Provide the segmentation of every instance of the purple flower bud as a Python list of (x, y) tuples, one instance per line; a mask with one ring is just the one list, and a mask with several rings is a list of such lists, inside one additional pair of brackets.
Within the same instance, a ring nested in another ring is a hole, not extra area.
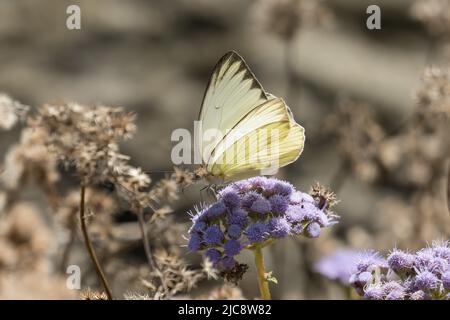
[(410, 294), (410, 299), (413, 300), (428, 300), (430, 297), (423, 291), (421, 289)]
[(389, 267), (392, 269), (396, 272), (403, 272), (413, 269), (415, 260), (414, 255), (413, 255), (400, 250), (395, 249), (389, 256), (387, 260)]
[(292, 224), (291, 229), (291, 233), (297, 235), (299, 235), (303, 233), (304, 229), (302, 225), (303, 224), (297, 223), (296, 224)]
[(261, 198), (261, 195), (258, 193), (254, 191), (250, 191), (252, 192), (248, 192), (244, 197), (242, 203), (242, 207), (247, 208), (245, 209), (250, 209), (253, 204), (256, 200)]
[(415, 279), (415, 285), (418, 289), (423, 290), (430, 290), (436, 288), (438, 281), (437, 277), (432, 273), (426, 270), (418, 273)]
[(273, 193), (278, 194), (284, 196), (288, 196), (292, 193), (294, 188), (293, 187), (290, 183), (283, 181), (277, 180), (270, 189)]
[(191, 252), (200, 250), (202, 242), (202, 240), (200, 236), (198, 234), (194, 233), (193, 235), (192, 233), (188, 243), (188, 250)]
[(222, 267), (227, 270), (234, 268), (236, 264), (236, 260), (232, 257), (225, 256), (221, 261)]
[(289, 206), (286, 212), (286, 217), (288, 221), (292, 223), (297, 222), (301, 222), (302, 217), (303, 217), (300, 205), (292, 205), (290, 206)]
[(204, 241), (209, 245), (219, 245), (222, 241), (224, 237), (223, 233), (222, 232), (218, 226), (214, 225), (208, 228), (207, 228), (204, 234)]
[(241, 201), (241, 198), (236, 189), (232, 187), (227, 187), (219, 193), (222, 200), (227, 207), (231, 209), (239, 206)]
[(224, 251), (227, 256), (234, 256), (239, 254), (242, 249), (242, 246), (240, 242), (236, 240), (232, 239), (228, 241), (227, 241), (224, 246)]
[(450, 268), (449, 270), (442, 274), (441, 280), (443, 285), (445, 289), (450, 290)]
[(276, 214), (280, 214), (280, 215), (285, 213), (289, 205), (289, 201), (287, 197), (285, 196), (277, 195), (275, 195), (271, 197), (270, 196), (269, 201), (271, 205), (272, 213)]
[(261, 242), (267, 238), (268, 234), (267, 226), (263, 223), (258, 222), (253, 224), (252, 224), (247, 228), (246, 233), (245, 233), (250, 242), (253, 243)]
[(190, 231), (190, 233), (195, 232), (202, 232), (207, 228), (207, 224), (205, 222), (198, 220), (193, 225)]
[(314, 270), (318, 273), (331, 280), (335, 280), (345, 285), (349, 286), (349, 279), (355, 267), (354, 266), (361, 252), (355, 250), (347, 249), (341, 249), (335, 251), (331, 254), (325, 256), (321, 258), (318, 262), (314, 264)]
[(207, 219), (213, 219), (221, 217), (226, 211), (226, 207), (224, 203), (220, 201), (215, 203), (208, 208), (206, 210), (204, 214)]
[(290, 225), (285, 218), (280, 218), (276, 217), (269, 220), (268, 225), (268, 231), (272, 237), (277, 238), (281, 238), (286, 237), (289, 233), (290, 229)]
[(228, 216), (228, 222), (231, 224), (235, 224), (243, 228), (248, 225), (248, 215), (246, 211), (242, 209), (238, 208), (234, 208)]
[(364, 292), (364, 298), (370, 300), (383, 300), (384, 295), (384, 291), (381, 287), (377, 286), (369, 286)]
[(435, 257), (441, 258), (444, 259), (450, 263), (450, 242), (448, 241), (444, 241), (446, 242), (434, 242), (432, 248), (433, 253)]
[(271, 206), (270, 202), (266, 199), (262, 197), (260, 197), (254, 201), (250, 209), (252, 211), (262, 214), (271, 212)]
[(229, 226), (227, 232), (228, 236), (233, 239), (238, 239), (241, 235), (242, 230), (241, 230), (240, 226), (236, 224), (233, 224)]
[(359, 274), (357, 278), (357, 282), (363, 286), (372, 280), (372, 274), (369, 272), (363, 272)]
[(215, 249), (208, 249), (204, 254), (207, 259), (211, 261), (214, 265), (218, 263), (220, 260), (222, 256), (221, 252)]
[(319, 237), (321, 230), (320, 225), (317, 223), (313, 222), (308, 225), (305, 230), (305, 235), (310, 238), (315, 238)]
[(404, 291), (400, 290), (393, 290), (388, 294), (386, 296), (386, 300), (403, 300), (405, 296), (405, 295)]

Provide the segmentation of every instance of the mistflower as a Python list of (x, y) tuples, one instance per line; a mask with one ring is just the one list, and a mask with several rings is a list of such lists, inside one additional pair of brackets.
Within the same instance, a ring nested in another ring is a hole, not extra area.
[(413, 255), (402, 251), (400, 250), (394, 249), (394, 251), (388, 256), (387, 261), (390, 268), (399, 273), (400, 272), (405, 272), (412, 269), (414, 265), (415, 260)]
[(252, 243), (262, 242), (264, 240), (268, 237), (268, 229), (266, 224), (264, 223), (258, 222), (253, 224), (252, 224), (248, 227), (246, 231), (246, 235), (249, 241)]
[[(289, 236), (302, 235), (308, 237), (316, 237), (320, 235), (321, 229), (333, 225), (337, 220), (337, 216), (333, 215), (329, 209), (335, 203), (330, 203), (326, 206), (319, 207), (320, 200), (305, 193), (299, 192), (289, 183), (273, 178), (255, 177), (245, 180), (237, 181), (227, 186), (218, 193), (216, 202), (208, 206), (203, 206), (196, 210), (198, 214), (192, 215), (192, 226), (189, 231), (190, 235), (188, 249), (199, 248), (195, 251), (204, 251), (204, 255), (218, 268), (222, 270), (222, 274), (227, 279), (234, 281), (241, 278), (247, 267), (236, 260), (243, 249), (254, 250), (256, 262), (258, 268), (262, 267), (262, 248), (277, 240)], [(264, 286), (268, 281), (262, 278), (260, 283)], [(268, 290), (264, 290), (266, 299)]]
[(346, 286), (350, 286), (349, 280), (356, 262), (358, 261), (361, 255), (360, 251), (349, 249), (342, 249), (336, 251), (329, 255), (325, 256), (318, 261), (314, 266), (314, 270), (318, 273), (327, 278), (331, 280), (337, 281)]
[[(351, 284), (355, 288), (357, 293), (369, 299), (401, 300), (405, 299), (410, 300), (441, 299), (445, 299), (448, 292), (450, 276), (450, 258), (447, 254), (449, 249), (449, 242), (432, 242), (434, 243), (430, 246), (413, 253), (409, 253), (396, 249), (392, 251), (387, 259), (387, 263), (378, 254), (370, 256), (356, 264), (351, 276)], [(383, 296), (376, 297), (371, 290), (373, 285), (383, 289)]]

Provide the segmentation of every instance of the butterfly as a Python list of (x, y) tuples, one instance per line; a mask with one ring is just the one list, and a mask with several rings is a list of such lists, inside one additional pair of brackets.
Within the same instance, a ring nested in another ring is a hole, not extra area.
[(259, 174), (267, 174), (297, 160), (303, 150), (305, 138), (304, 128), (295, 121), (291, 111), (282, 98), (277, 97), (265, 91), (242, 57), (236, 51), (230, 51), (221, 58), (216, 65), (206, 88), (198, 118), (199, 124), (196, 128), (196, 151), (201, 159), (203, 172), (208, 176), (213, 176), (224, 181), (237, 179)]

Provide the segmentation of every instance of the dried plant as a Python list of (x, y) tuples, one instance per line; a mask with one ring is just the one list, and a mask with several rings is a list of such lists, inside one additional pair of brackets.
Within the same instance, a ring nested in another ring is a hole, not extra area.
[(446, 0), (416, 0), (412, 6), (411, 11), (412, 15), (424, 24), (427, 28), (429, 32), (435, 35), (447, 34), (448, 35), (450, 31), (450, 3)]
[(12, 99), (11, 97), (3, 93), (0, 93), (0, 129), (4, 130), (8, 130), (15, 126), (17, 122), (25, 117), (30, 107), (24, 105), (17, 101)]

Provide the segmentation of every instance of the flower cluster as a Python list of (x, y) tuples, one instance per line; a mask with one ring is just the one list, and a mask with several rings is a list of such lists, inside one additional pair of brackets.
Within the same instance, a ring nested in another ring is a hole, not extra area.
[(360, 260), (361, 252), (357, 250), (347, 249), (340, 249), (330, 254), (325, 256), (318, 261), (314, 266), (314, 270), (326, 278), (340, 283), (345, 286), (349, 286), (349, 279), (352, 273), (355, 263)]
[(328, 210), (329, 204), (325, 201), (319, 206), (320, 201), (309, 194), (296, 191), (292, 184), (273, 178), (255, 177), (246, 180), (242, 180), (229, 185), (220, 191), (216, 202), (208, 206), (202, 206), (192, 218), (193, 224), (189, 232), (190, 236), (188, 247), (189, 251), (204, 251), (204, 255), (217, 267), (226, 270), (231, 270), (238, 265), (235, 257), (245, 248), (255, 246), (264, 246), (275, 240), (292, 235), (303, 235), (307, 237), (314, 238), (319, 236), (322, 228), (334, 225), (337, 217)]
[(450, 245), (448, 241), (446, 242), (435, 242), (429, 247), (424, 248), (414, 253), (394, 249), (386, 259), (375, 253), (369, 253), (359, 260), (350, 278), (350, 282), (357, 292), (366, 299), (381, 300), (401, 300), (450, 299)]

